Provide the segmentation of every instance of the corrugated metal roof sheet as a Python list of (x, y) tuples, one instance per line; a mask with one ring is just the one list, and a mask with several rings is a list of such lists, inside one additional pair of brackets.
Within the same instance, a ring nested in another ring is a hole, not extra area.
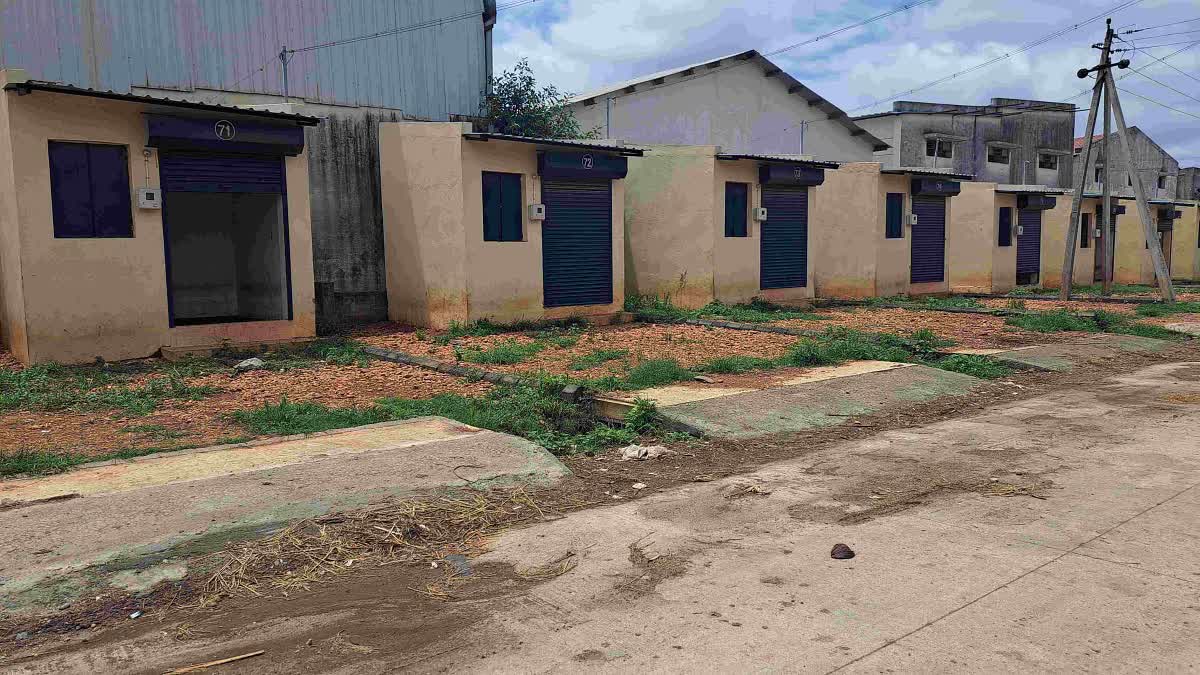
[(758, 154), (742, 154), (718, 153), (715, 158), (730, 160), (748, 160), (774, 162), (782, 162), (792, 164), (809, 166), (828, 169), (837, 169), (840, 165), (836, 162), (817, 160), (807, 156)]
[(554, 146), (572, 147), (608, 151), (631, 156), (642, 156), (647, 149), (624, 145), (623, 141), (615, 140), (568, 139), (558, 139), (531, 137), (485, 132), (469, 132), (462, 135), (466, 138), (479, 141), (498, 140)]
[(923, 167), (901, 167), (897, 169), (883, 169), (880, 173), (889, 174), (908, 174), (922, 176), (928, 176), (954, 178), (962, 180), (972, 180), (975, 176), (972, 174), (961, 173), (951, 169), (942, 169)]
[(57, 83), (36, 81), (9, 83), (3, 89), (22, 92), (40, 91), (71, 95), (77, 95), (191, 109), (207, 110), (234, 115), (241, 115), (289, 121), (308, 126), (319, 124), (320, 118), (296, 114), (222, 105), (201, 103), (179, 99), (96, 90)]
[(1061, 188), (1052, 187), (1041, 185), (1026, 185), (1004, 184), (998, 184), (996, 188), (996, 192), (1013, 194), (1036, 194), (1059, 195), (1070, 193), (1072, 190)]

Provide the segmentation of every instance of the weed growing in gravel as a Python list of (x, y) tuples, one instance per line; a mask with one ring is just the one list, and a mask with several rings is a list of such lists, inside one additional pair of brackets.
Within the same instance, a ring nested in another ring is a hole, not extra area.
[(1006, 304), (1006, 308), (1012, 310), (1025, 310), (1027, 306), (1025, 300), (1017, 299), (1009, 299)]
[(1200, 302), (1177, 302), (1173, 303), (1165, 303), (1141, 304), (1137, 305), (1135, 312), (1140, 316), (1147, 317), (1157, 317), (1166, 316), (1183, 313), (1200, 313)]
[(920, 299), (916, 303), (916, 305), (932, 309), (955, 308), (978, 308), (982, 307), (981, 303), (975, 298), (957, 296), (943, 297), (928, 296)]
[(180, 373), (169, 369), (158, 375), (153, 375), (140, 386), (129, 386), (130, 376), (107, 372), (103, 366), (68, 367), (55, 364), (42, 364), (16, 371), (0, 371), (0, 411), (21, 409), (43, 411), (71, 410), (75, 411), (120, 410), (131, 415), (144, 415), (150, 413), (162, 402), (169, 399), (198, 400), (217, 392), (215, 387), (189, 385)]
[(678, 323), (695, 317), (693, 312), (682, 309), (674, 305), (669, 298), (643, 295), (631, 295), (626, 297), (624, 305), (624, 310), (633, 314), (638, 321), (654, 323)]
[(811, 312), (794, 310), (756, 298), (749, 303), (741, 305), (728, 305), (718, 302), (712, 302), (694, 313), (699, 317), (717, 317), (734, 322), (749, 323), (762, 323), (793, 319), (822, 320), (826, 317)]
[(597, 451), (605, 447), (633, 442), (638, 437), (638, 429), (649, 429), (656, 423), (657, 411), (643, 407), (629, 424), (616, 427), (603, 424), (586, 408), (563, 401), (557, 394), (565, 380), (558, 378), (547, 378), (532, 385), (497, 387), (480, 399), (445, 393), (429, 399), (382, 399), (369, 408), (332, 409), (320, 404), (282, 401), (252, 410), (234, 412), (233, 417), (251, 433), (258, 435), (281, 435), (314, 432), (385, 421), (434, 415), (446, 417), (469, 425), (525, 437), (558, 454)]
[(1159, 326), (1134, 322), (1126, 315), (1099, 310), (1090, 317), (1073, 314), (1063, 309), (1043, 312), (1031, 312), (1027, 314), (1007, 318), (1005, 323), (1028, 330), (1044, 333), (1066, 331), (1089, 332), (1104, 332), (1170, 340), (1183, 339), (1184, 335)]
[(537, 341), (525, 343), (519, 342), (513, 339), (509, 339), (499, 343), (488, 349), (466, 349), (456, 350), (456, 354), (461, 356), (462, 360), (473, 363), (510, 365), (520, 363), (530, 358), (540, 352), (546, 347), (546, 343)]
[(1006, 376), (1012, 373), (1013, 369), (997, 360), (978, 355), (955, 354), (927, 363), (941, 369), (960, 373), (983, 379), (994, 379)]
[(717, 374), (738, 374), (774, 368), (779, 366), (778, 360), (759, 357), (735, 355), (716, 358), (704, 363), (696, 368), (698, 372)]
[[(123, 449), (99, 455), (90, 455), (57, 451), (24, 450), (0, 454), (0, 477), (23, 474), (32, 475), (43, 475), (60, 473), (82, 464), (101, 461), (127, 459), (197, 447), (193, 444)], [(213, 445), (235, 444), (247, 441), (250, 437), (234, 437), (216, 440)]]
[(629, 355), (629, 350), (625, 349), (596, 349), (586, 354), (578, 357), (571, 362), (569, 366), (570, 370), (584, 370), (595, 367), (607, 362), (624, 358)]
[(629, 370), (623, 378), (623, 389), (644, 389), (693, 378), (695, 374), (691, 371), (681, 366), (673, 359), (656, 359), (643, 361)]
[(508, 323), (500, 323), (485, 318), (469, 323), (452, 322), (447, 331), (433, 338), (433, 343), (444, 346), (456, 339), (467, 337), (483, 337), (507, 333), (534, 333), (538, 337), (544, 338), (552, 332), (560, 332), (586, 327), (586, 320), (576, 317), (562, 319), (533, 321), (519, 321)]

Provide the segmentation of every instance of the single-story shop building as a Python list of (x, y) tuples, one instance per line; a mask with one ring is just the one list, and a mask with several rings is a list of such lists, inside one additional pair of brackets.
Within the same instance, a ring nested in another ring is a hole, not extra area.
[[(1102, 282), (1104, 255), (1107, 237), (1103, 231), (1103, 199), (1093, 194), (1085, 194), (1080, 203), (1081, 223), (1074, 242), (1076, 248), (1073, 272), (1073, 285), (1088, 285)], [(1058, 197), (1058, 203), (1051, 211), (1046, 211), (1044, 225), (1042, 229), (1041, 286), (1047, 288), (1058, 288), (1062, 282), (1062, 268), (1064, 257), (1064, 243), (1069, 225), (1073, 193), (1068, 192)], [(1112, 222), (1114, 227), (1122, 227), (1121, 221), (1126, 219), (1126, 206), (1115, 196), (1112, 200)]]
[(1013, 289), (1016, 283), (1016, 229), (1014, 214), (1017, 208), (1018, 195), (1000, 188), (1007, 187), (987, 182), (962, 182), (960, 194), (954, 199), (955, 222), (947, 234), (949, 290), (955, 293), (1005, 293)]
[(315, 332), (307, 160), (302, 127), (319, 123), (311, 117), (99, 91), (25, 79), (21, 71), (1, 71), (0, 125), (0, 231), (0, 324), (4, 345), (22, 362), (114, 360), (150, 356), (165, 348), (185, 350), (233, 344), (287, 341), (312, 337)]
[(971, 176), (948, 171), (913, 168), (885, 169), (878, 163), (844, 163), (835, 171), (829, 171), (815, 197), (812, 221), (818, 224), (812, 228), (811, 243), (816, 296), (824, 298), (858, 298), (907, 294), (918, 295), (949, 292), (949, 277), (947, 270), (947, 230), (957, 226), (957, 202), (963, 180), (970, 180)]
[(470, 124), (426, 122), (380, 123), (381, 185), (389, 319), (434, 328), (486, 318), (504, 322), (575, 316), (600, 317), (620, 312), (624, 301), (624, 186), (629, 157), (642, 155), (642, 150), (615, 143), (542, 139), (473, 132)]
[[(1161, 243), (1168, 268), (1173, 279), (1188, 279), (1194, 276), (1195, 262), (1194, 249), (1200, 242), (1196, 232), (1191, 224), (1196, 218), (1196, 203), (1170, 200), (1150, 200), (1149, 207), (1154, 229)], [(1120, 202), (1126, 207), (1126, 216), (1118, 219), (1114, 271), (1114, 282), (1128, 284), (1155, 284), (1154, 268), (1145, 238), (1142, 223), (1136, 203), (1133, 199), (1124, 199)], [(1179, 260), (1174, 259), (1177, 252), (1181, 254)]]
[(757, 297), (777, 302), (809, 301), (813, 296), (810, 219), (826, 172), (838, 165), (790, 156), (725, 154), (717, 146), (650, 146), (646, 156), (631, 164), (625, 188), (626, 232), (626, 286), (630, 293), (669, 298), (680, 307), (697, 308), (715, 300), (726, 303), (743, 303)]
[(1179, 212), (1179, 217), (1172, 219), (1172, 231), (1171, 235), (1172, 245), (1170, 254), (1172, 278), (1181, 281), (1193, 281), (1200, 280), (1200, 209), (1195, 201), (1181, 200), (1174, 203), (1174, 210)]

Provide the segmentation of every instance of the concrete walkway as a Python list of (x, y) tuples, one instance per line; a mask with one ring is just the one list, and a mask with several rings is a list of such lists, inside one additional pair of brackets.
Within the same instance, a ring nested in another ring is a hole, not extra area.
[(182, 577), (186, 569), (169, 559), (188, 553), (218, 548), (228, 541), (262, 534), (292, 520), (360, 506), (381, 497), (410, 494), (446, 486), (516, 480), (547, 482), (567, 474), (567, 469), (545, 450), (525, 440), (439, 418), (422, 418), (346, 430), (93, 464), (57, 476), (0, 482), (0, 604), (7, 610), (51, 607), (87, 591), (85, 587), (112, 583), (136, 590), (163, 578)]
[[(421, 672), (739, 672), (754, 671), (851, 672), (1130, 672), (1178, 672), (1200, 669), (1200, 452), (1200, 363), (1157, 366), (1080, 391), (1064, 391), (958, 420), (883, 434), (731, 479), (668, 491), (636, 502), (578, 513), (551, 524), (506, 533), (486, 559), (525, 566), (577, 551), (579, 566), (470, 629), (470, 639), (455, 635), (415, 653), (380, 653), (355, 666), (356, 672), (378, 672), (407, 666)], [(848, 543), (858, 554), (853, 560), (832, 560), (829, 552), (835, 543)]]

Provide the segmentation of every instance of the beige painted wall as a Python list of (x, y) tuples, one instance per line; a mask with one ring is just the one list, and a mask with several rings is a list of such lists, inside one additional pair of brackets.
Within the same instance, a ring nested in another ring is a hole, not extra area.
[[(543, 308), (541, 224), (528, 218), (528, 204), (542, 203), (540, 181), (536, 173), (537, 145), (495, 140), (486, 142), (465, 140), (462, 136), (467, 127), (458, 123), (397, 122), (380, 124), (381, 178), (389, 315), (392, 320), (443, 329), (452, 322), (487, 318), (503, 322), (530, 319), (607, 315), (621, 310), (624, 298), (624, 180), (612, 181), (613, 302), (607, 305)], [(494, 171), (521, 174), (526, 202), (522, 209), (524, 240), (519, 242), (483, 242), (481, 172)]]
[[(15, 170), (9, 119), (9, 103), (16, 98), (11, 94), (0, 94), (0, 342), (24, 363), (29, 361), (27, 335), (25, 329), (25, 310), (23, 286), (21, 275), (21, 245), (20, 220), (15, 183)], [(8, 81), (8, 73), (0, 69), (0, 91)]]
[(1143, 226), (1136, 203), (1132, 200), (1121, 200), (1127, 210), (1126, 214), (1119, 216), (1117, 223), (1117, 240), (1114, 267), (1114, 279), (1115, 283), (1134, 284), (1154, 284), (1153, 264), (1146, 246)]
[[(852, 163), (843, 165), (836, 171), (826, 171), (825, 182), (814, 190), (818, 197), (810, 212), (810, 237), (816, 295), (823, 298), (862, 298), (877, 295), (876, 274), (884, 231), (884, 188), (879, 163)], [(820, 227), (811, 227), (811, 223), (820, 223)]]
[(19, 272), (5, 264), (6, 290), (19, 278), (27, 347), (21, 347), (19, 308), (6, 307), (6, 338), (17, 356), (28, 361), (85, 362), (98, 357), (115, 360), (149, 356), (165, 346), (219, 345), (223, 342), (287, 340), (315, 335), (315, 317), (306, 155), (286, 159), (294, 320), (169, 328), (161, 211), (139, 209), (133, 192), (133, 238), (54, 239), (47, 154), (49, 140), (80, 141), (126, 145), (129, 150), (131, 191), (144, 186), (157, 187), (157, 152), (152, 152), (148, 167), (141, 153), (146, 139), (145, 104), (39, 92), (19, 97), (13, 92), (4, 92), (8, 118), (7, 138), (11, 148), (16, 209), (2, 211), (7, 245), (19, 238)]
[[(645, 156), (629, 163), (629, 174), (625, 181), (625, 278), (627, 291), (632, 294), (671, 298), (672, 302), (681, 307), (698, 308), (714, 300), (715, 270), (730, 263), (723, 239), (724, 178), (717, 180), (718, 165), (715, 146), (651, 146)], [(716, 247), (727, 255), (720, 266), (716, 265)], [(719, 220), (721, 229), (713, 229)]]
[(1200, 224), (1198, 220), (1198, 207), (1194, 204), (1184, 206), (1179, 204), (1174, 208), (1182, 213), (1182, 217), (1174, 222), (1173, 248), (1171, 266), (1172, 278), (1178, 280), (1196, 280), (1198, 264), (1200, 264), (1200, 257), (1198, 249), (1198, 228)]
[[(877, 243), (875, 286), (875, 295), (886, 297), (908, 293), (910, 289), (911, 273), (911, 227), (908, 223), (908, 217), (911, 213), (911, 177), (906, 175), (879, 174), (879, 184), (875, 198), (873, 226)], [(903, 237), (889, 239), (884, 236), (886, 223), (885, 202), (887, 193), (899, 193), (905, 195)]]
[(955, 216), (952, 227), (947, 226), (947, 272), (949, 279), (949, 287), (952, 292), (994, 293), (994, 277), (997, 254), (998, 198), (1006, 196), (995, 193), (996, 183), (962, 182), (960, 194), (952, 198)]
[[(1070, 222), (1073, 194), (1056, 195), (1056, 204), (1054, 208), (1043, 212), (1040, 286), (1047, 288), (1059, 288), (1062, 283), (1062, 272), (1065, 252), (1064, 243)], [(1081, 248), (1078, 231), (1072, 242), (1075, 249), (1073, 272), (1073, 285), (1088, 285), (1093, 284), (1096, 244), (1093, 238), (1088, 248)], [(1085, 198), (1081, 202), (1081, 213), (1089, 214), (1089, 228), (1093, 230), (1098, 226), (1095, 221), (1096, 209), (1100, 200)]]

